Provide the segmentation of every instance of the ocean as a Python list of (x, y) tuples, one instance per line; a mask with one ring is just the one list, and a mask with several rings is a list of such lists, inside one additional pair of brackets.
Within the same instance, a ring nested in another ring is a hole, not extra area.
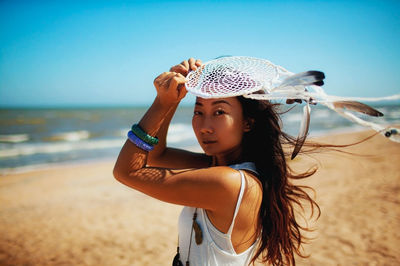
[[(37, 168), (43, 168), (58, 164), (82, 162), (87, 162), (95, 160), (115, 160), (126, 138), (126, 134), (133, 123), (138, 122), (148, 107), (99, 107), (97, 108), (24, 108), (0, 109), (0, 175), (15, 172), (26, 171)], [(310, 131), (310, 136), (360, 130), (364, 128), (341, 117), (334, 112), (324, 107), (312, 105)], [(194, 108), (185, 106), (179, 107), (172, 121), (167, 139), (169, 146), (193, 150), (200, 149), (191, 126), (191, 119)], [(392, 124), (400, 124), (400, 104), (373, 106), (384, 114), (383, 118), (367, 118), (385, 125)], [(298, 106), (282, 116), (284, 130), (289, 134), (296, 135), (299, 127), (302, 114), (302, 106)]]

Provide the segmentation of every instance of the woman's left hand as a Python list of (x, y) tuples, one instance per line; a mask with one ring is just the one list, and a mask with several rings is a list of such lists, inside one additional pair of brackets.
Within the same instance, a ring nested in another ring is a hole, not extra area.
[(170, 71), (173, 72), (179, 73), (186, 77), (189, 72), (195, 70), (202, 65), (202, 61), (199, 59), (190, 58), (190, 59), (182, 61), (181, 63), (172, 67), (171, 67)]
[(202, 65), (201, 60), (192, 58), (188, 60), (184, 60), (179, 64), (171, 67), (170, 72), (165, 72), (158, 76), (154, 81), (154, 85), (157, 91), (157, 97), (162, 105), (167, 106), (172, 106), (180, 102), (185, 96), (187, 92), (185, 85), (186, 80), (185, 78), (189, 72), (195, 70)]
[(182, 74), (174, 72), (164, 72), (157, 77), (154, 81), (154, 85), (157, 91), (157, 97), (160, 103), (164, 106), (169, 107), (173, 106), (181, 101), (185, 96), (187, 92), (185, 86), (186, 78)]

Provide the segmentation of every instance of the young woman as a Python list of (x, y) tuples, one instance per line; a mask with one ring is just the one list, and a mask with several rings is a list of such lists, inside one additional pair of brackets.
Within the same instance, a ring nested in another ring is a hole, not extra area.
[(179, 103), (186, 93), (185, 78), (189, 71), (201, 66), (201, 61), (192, 58), (171, 68), (170, 72), (161, 73), (153, 82), (158, 94), (153, 103), (139, 123), (133, 126), (128, 139), (122, 148), (114, 169), (114, 175), (117, 180), (128, 186), (160, 200), (185, 206), (179, 218), (179, 252), (174, 262), (177, 266), (184, 262), (194, 265), (248, 265), (258, 258), (273, 265), (295, 265), (294, 254), (300, 254), (300, 246), (304, 240), (301, 234), (302, 227), (295, 221), (294, 206), (300, 204), (300, 200), (306, 200), (319, 211), (318, 206), (301, 187), (291, 184), (290, 179), (310, 176), (314, 171), (295, 176), (287, 165), (282, 145), (292, 140), (281, 131), (279, 118), (274, 105), (266, 101), (260, 101), (237, 97), (210, 99), (197, 98), (195, 104), (192, 125), (198, 141), (205, 153), (195, 153), (166, 147), (167, 129)]

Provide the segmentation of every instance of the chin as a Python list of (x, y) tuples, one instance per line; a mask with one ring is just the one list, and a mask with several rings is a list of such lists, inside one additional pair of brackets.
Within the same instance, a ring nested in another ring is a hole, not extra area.
[(202, 147), (203, 152), (208, 156), (212, 156), (215, 154), (211, 152), (207, 149), (205, 149)]
[(210, 149), (209, 147), (205, 147), (201, 146), (202, 149), (204, 153), (208, 156), (213, 156), (217, 154), (219, 153), (214, 150), (216, 149)]
[(207, 156), (217, 156), (222, 154), (226, 154), (228, 152), (225, 150), (223, 150), (215, 148), (206, 147), (202, 147), (202, 149)]

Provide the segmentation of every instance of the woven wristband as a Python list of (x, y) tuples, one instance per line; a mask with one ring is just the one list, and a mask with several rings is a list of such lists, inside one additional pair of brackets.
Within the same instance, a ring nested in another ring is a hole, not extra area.
[(131, 131), (129, 131), (127, 135), (129, 140), (139, 148), (146, 151), (150, 151), (154, 149), (155, 148), (151, 145), (145, 142), (137, 136)]
[(145, 142), (151, 145), (157, 145), (159, 141), (157, 137), (153, 137), (148, 134), (144, 131), (142, 130), (138, 124), (134, 124), (132, 127), (132, 130), (135, 135)]

